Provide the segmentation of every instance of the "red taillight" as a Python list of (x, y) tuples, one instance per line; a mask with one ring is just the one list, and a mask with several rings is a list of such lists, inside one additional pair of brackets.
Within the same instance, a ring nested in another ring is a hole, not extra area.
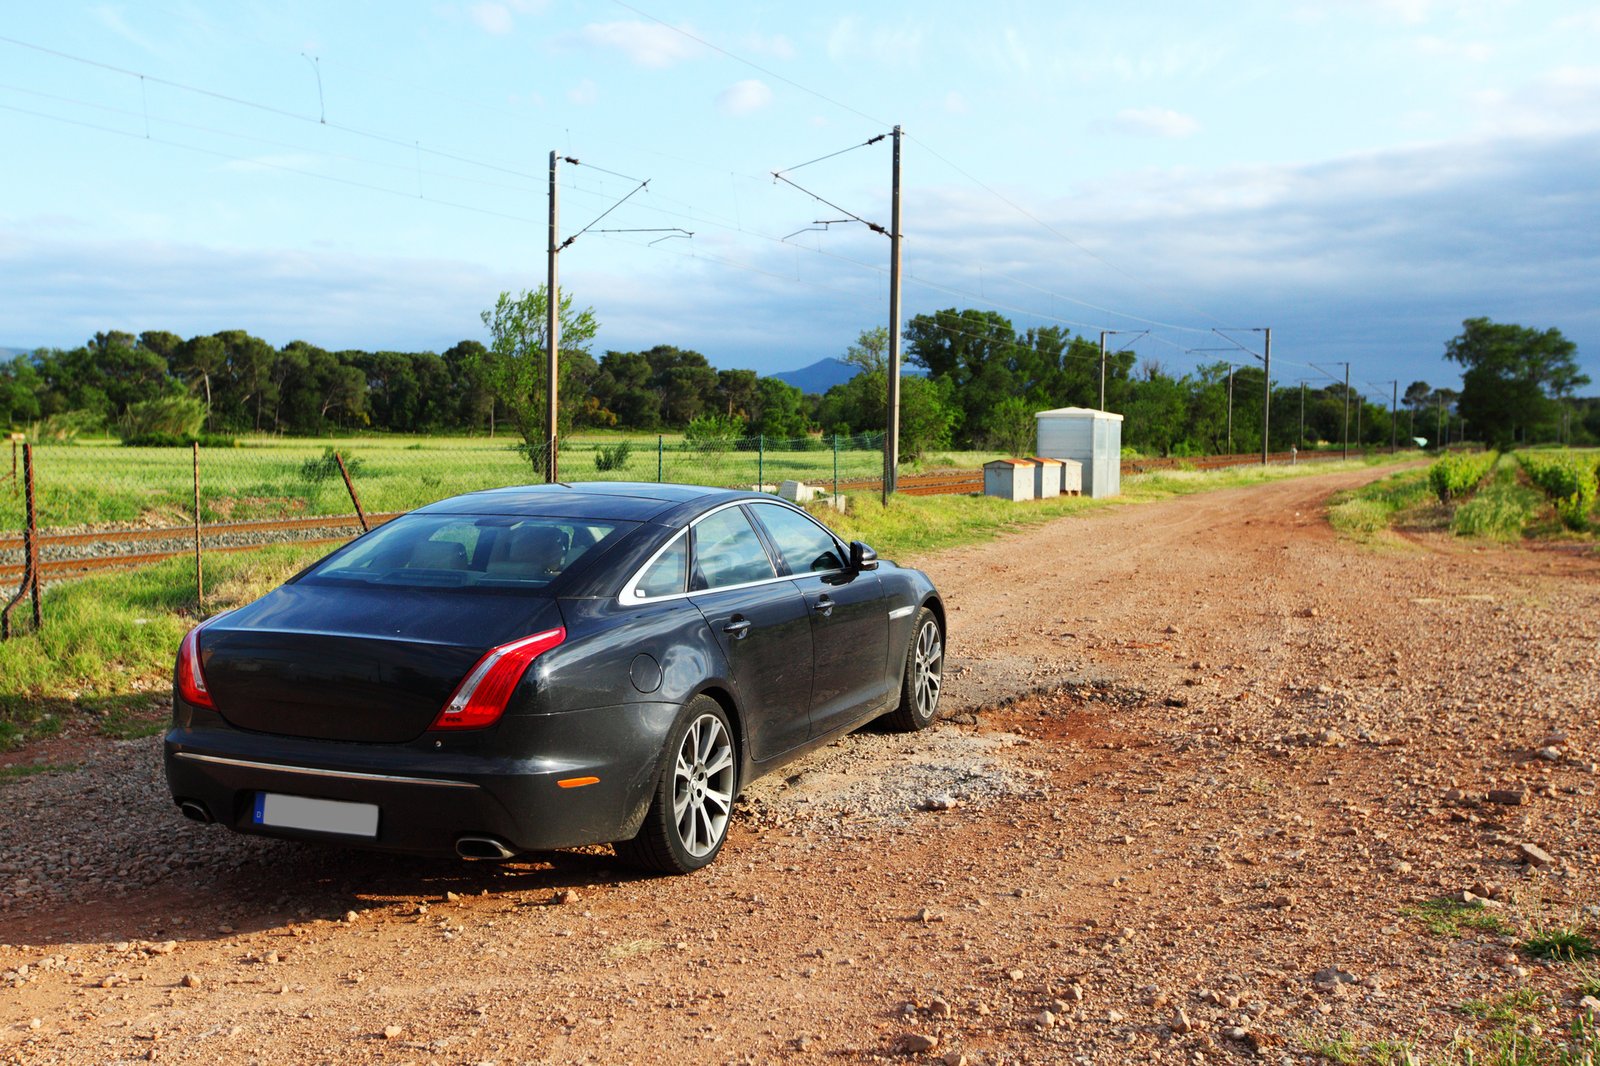
[(440, 711), (431, 729), (479, 728), (493, 724), (500, 717), (527, 668), (538, 655), (561, 644), (566, 636), (565, 628), (557, 628), (528, 636), (491, 649), (476, 664)]
[(215, 710), (215, 705), (208, 691), (200, 661), (198, 645), (198, 633), (203, 626), (197, 626), (188, 632), (180, 646), (177, 667), (177, 684), (180, 695), (185, 702), (198, 707)]

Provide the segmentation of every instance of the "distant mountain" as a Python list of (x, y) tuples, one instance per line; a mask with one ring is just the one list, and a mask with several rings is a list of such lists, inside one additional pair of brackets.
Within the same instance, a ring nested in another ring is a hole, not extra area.
[(24, 349), (0, 346), (0, 360), (9, 361), (15, 356), (26, 354), (32, 349)]
[(858, 372), (855, 367), (836, 358), (825, 358), (803, 368), (769, 375), (796, 387), (806, 394), (822, 394), (835, 385), (842, 384), (852, 379)]

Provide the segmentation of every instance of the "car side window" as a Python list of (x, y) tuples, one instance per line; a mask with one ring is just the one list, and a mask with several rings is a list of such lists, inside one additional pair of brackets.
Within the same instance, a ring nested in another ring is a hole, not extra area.
[(846, 568), (834, 537), (809, 518), (786, 507), (772, 504), (756, 504), (752, 508), (780, 551), (792, 574), (835, 571)]
[(685, 575), (687, 567), (687, 537), (680, 533), (645, 570), (634, 585), (634, 595), (640, 598), (647, 598), (674, 595), (685, 591)]
[(754, 529), (740, 507), (728, 507), (712, 514), (693, 527), (693, 568), (690, 579), (690, 591), (714, 589), (769, 579), (776, 576), (772, 563)]

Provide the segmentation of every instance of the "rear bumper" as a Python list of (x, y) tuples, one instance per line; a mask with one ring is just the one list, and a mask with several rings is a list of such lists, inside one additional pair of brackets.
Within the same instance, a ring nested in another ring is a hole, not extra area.
[[(651, 799), (663, 746), (678, 709), (671, 704), (634, 704), (558, 714), (508, 718), (483, 735), (427, 736), (409, 744), (365, 744), (303, 739), (237, 730), (211, 714), (185, 707), (164, 741), (166, 778), (175, 803), (199, 802), (213, 820), (239, 832), (331, 842), (357, 847), (418, 854), (455, 855), (457, 841), (465, 836), (493, 838), (515, 853), (629, 839), (635, 834)], [(262, 792), (378, 805), (377, 835), (363, 837), (255, 825), (256, 796)], [(562, 788), (558, 782), (593, 777), (597, 783)]]

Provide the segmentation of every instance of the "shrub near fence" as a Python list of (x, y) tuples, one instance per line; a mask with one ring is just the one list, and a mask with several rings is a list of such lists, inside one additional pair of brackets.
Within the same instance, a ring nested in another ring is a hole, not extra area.
[(1597, 475), (1600, 471), (1591, 456), (1570, 452), (1518, 452), (1517, 459), (1528, 478), (1550, 498), (1562, 523), (1570, 529), (1581, 531), (1588, 528), (1590, 514), (1594, 511), (1600, 488), (1597, 484)]
[(1499, 452), (1490, 451), (1481, 453), (1449, 453), (1442, 456), (1429, 468), (1429, 483), (1442, 502), (1448, 502), (1466, 497), (1472, 493), (1495, 466), (1499, 458)]

